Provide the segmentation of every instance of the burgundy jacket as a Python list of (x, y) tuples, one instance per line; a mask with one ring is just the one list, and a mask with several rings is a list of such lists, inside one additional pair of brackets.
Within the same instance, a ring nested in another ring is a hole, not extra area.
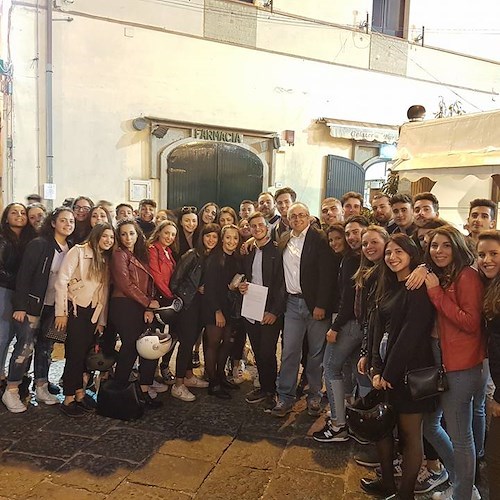
[(111, 273), (113, 284), (113, 288), (112, 297), (126, 297), (134, 300), (147, 308), (150, 303), (154, 298), (154, 283), (153, 278), (148, 268), (137, 259), (129, 250), (122, 248), (117, 248), (113, 253), (111, 261)]

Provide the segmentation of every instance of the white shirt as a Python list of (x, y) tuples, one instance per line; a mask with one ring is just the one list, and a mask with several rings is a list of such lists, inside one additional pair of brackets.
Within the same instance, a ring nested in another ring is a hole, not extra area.
[(283, 260), (284, 270), (286, 289), (289, 294), (301, 294), (302, 292), (300, 281), (300, 268), (301, 256), (307, 232), (310, 226), (309, 226), (301, 232), (298, 236), (294, 236), (293, 231), (290, 235), (290, 239), (288, 242), (283, 254)]
[(263, 286), (263, 275), (262, 266), (263, 252), (259, 247), (255, 247), (255, 254), (254, 259), (252, 265), (252, 283)]

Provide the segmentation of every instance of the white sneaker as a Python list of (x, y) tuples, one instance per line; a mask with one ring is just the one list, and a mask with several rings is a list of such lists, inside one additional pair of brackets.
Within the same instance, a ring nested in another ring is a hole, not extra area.
[(155, 379), (150, 387), (151, 390), (157, 393), (163, 393), (169, 390), (169, 385), (161, 383), (156, 380)]
[(19, 396), (18, 391), (13, 391), (6, 389), (2, 397), (2, 401), (9, 411), (13, 413), (20, 413), (26, 411), (27, 407), (23, 404)]
[(433, 493), (431, 498), (433, 499), (431, 500), (453, 500), (453, 488), (454, 487), (450, 486), (444, 491), (438, 492)]
[(471, 500), (481, 500), (481, 496), (476, 486), (474, 484), (473, 488)]
[(174, 385), (175, 386), (172, 386), (171, 392), (172, 396), (183, 401), (190, 402), (194, 401), (197, 397), (192, 393), (189, 390), (185, 385), (178, 386)]
[(57, 397), (49, 393), (48, 388), (48, 383), (46, 383), (41, 386), (36, 386), (35, 393), (35, 397), (36, 401), (46, 403), (44, 404), (50, 405), (59, 404), (59, 401)]
[(191, 378), (184, 378), (184, 386), (190, 388), (188, 387), (201, 388), (207, 388), (209, 385), (208, 381), (203, 380), (193, 375)]

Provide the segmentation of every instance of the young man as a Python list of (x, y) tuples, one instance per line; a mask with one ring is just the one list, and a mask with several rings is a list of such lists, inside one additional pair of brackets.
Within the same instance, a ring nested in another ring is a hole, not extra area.
[(155, 228), (154, 219), (157, 205), (155, 201), (151, 199), (142, 199), (139, 204), (139, 217), (135, 220), (141, 228), (144, 234), (147, 239), (151, 235)]
[(257, 203), (258, 204), (257, 209), (262, 213), (269, 225), (271, 230), (278, 225), (280, 217), (279, 213), (277, 213), (275, 201), (274, 196), (269, 192), (264, 192), (259, 195)]
[(240, 206), (239, 215), (241, 219), (247, 219), (256, 211), (254, 202), (250, 200), (243, 200), (240, 204)]
[(293, 189), (289, 187), (278, 189), (275, 193), (274, 197), (278, 211), (280, 215), (280, 219), (279, 222), (273, 231), (272, 238), (276, 241), (278, 241), (282, 234), (290, 229), (289, 223), (287, 218), (287, 214), (290, 207), (296, 200), (296, 193)]
[(418, 193), (414, 198), (414, 222), (419, 228), (423, 227), (426, 223), (439, 217), (439, 203), (437, 197), (430, 192)]
[(123, 219), (130, 219), (134, 218), (134, 214), (133, 207), (130, 205), (126, 203), (120, 203), (116, 208), (115, 212), (116, 214), (116, 222), (118, 222)]
[(413, 201), (410, 195), (404, 194), (396, 194), (391, 198), (390, 202), (393, 214), (394, 223), (387, 227), (389, 234), (401, 232), (411, 236), (417, 227), (413, 219)]
[(324, 199), (321, 205), (321, 219), (322, 225), (325, 230), (334, 224), (342, 223), (344, 219), (344, 210), (340, 201), (334, 197), (330, 197)]
[(495, 203), (491, 200), (487, 199), (473, 199), (470, 203), (469, 215), (467, 221), (469, 232), (469, 237), (475, 242), (476, 242), (480, 233), (489, 229), (494, 229), (496, 226), (496, 212), (497, 208)]
[(283, 273), (283, 265), (280, 252), (270, 237), (266, 220), (260, 212), (255, 212), (248, 219), (252, 236), (254, 240), (253, 250), (244, 257), (244, 271), (247, 282), (241, 284), (239, 289), (242, 294), (247, 293), (249, 283), (265, 286), (268, 290), (264, 315), (261, 321), (245, 319), (246, 328), (255, 357), (261, 387), (252, 391), (246, 395), (246, 401), (251, 404), (264, 402), (267, 409), (273, 409), (276, 390), (277, 366), (276, 347), (282, 325), (286, 301), (285, 287)]
[(392, 219), (392, 211), (390, 203), (390, 197), (383, 193), (377, 193), (373, 198), (371, 204), (373, 217), (379, 226), (387, 227), (390, 223)]
[(363, 207), (363, 197), (360, 193), (354, 192), (347, 192), (342, 196), (341, 201), (344, 212), (344, 218), (346, 219), (354, 215), (361, 215), (361, 211)]

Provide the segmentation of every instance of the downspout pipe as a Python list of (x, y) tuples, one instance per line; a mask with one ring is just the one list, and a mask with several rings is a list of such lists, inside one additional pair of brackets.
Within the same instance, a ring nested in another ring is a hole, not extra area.
[[(52, 87), (53, 81), (52, 52), (53, 47), (52, 30), (53, 0), (47, 0), (46, 35), (46, 68), (45, 72), (46, 76), (46, 181), (49, 185), (53, 183), (53, 91)], [(53, 207), (53, 200), (47, 200), (47, 207), (50, 211)]]

